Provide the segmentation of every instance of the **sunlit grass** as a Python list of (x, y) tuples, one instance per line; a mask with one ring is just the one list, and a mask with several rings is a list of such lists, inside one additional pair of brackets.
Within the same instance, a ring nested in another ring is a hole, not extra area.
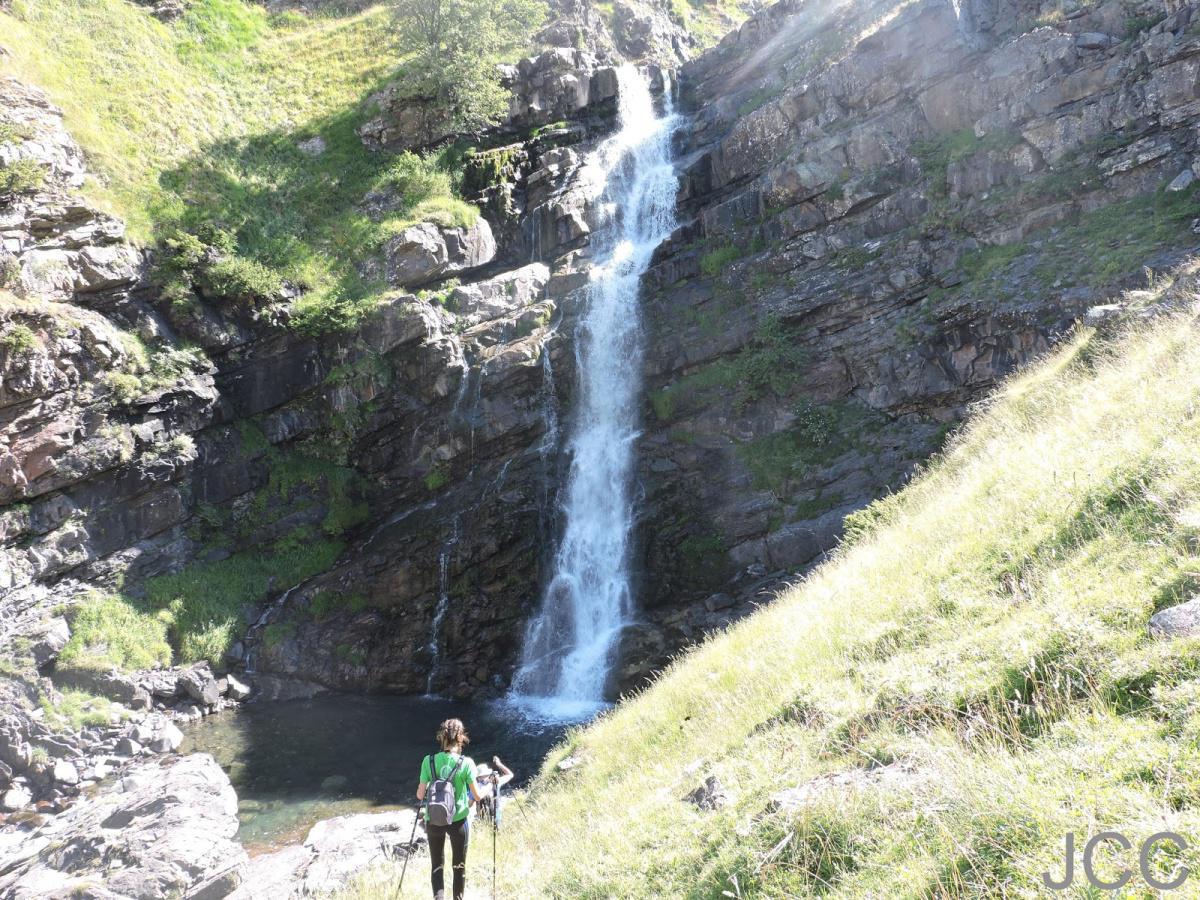
[[(1151, 612), (1191, 596), (1200, 582), (1200, 416), (1200, 325), (1192, 308), (1110, 342), (1083, 331), (1046, 360), (1007, 382), (914, 484), (861, 518), (855, 542), (772, 605), (677, 661), (658, 683), (566, 741), (550, 755), (529, 792), (510, 803), (499, 847), (503, 896), (598, 897), (875, 897), (1042, 896), (1041, 872), (1061, 873), (1062, 835), (1117, 828), (1136, 841), (1165, 828), (1193, 835), (1200, 823), (1194, 804), (1200, 789), (1200, 685), (1196, 641), (1158, 642), (1146, 636)], [(832, 772), (845, 776), (793, 810), (769, 811), (771, 794)], [(733, 795), (729, 807), (702, 813), (681, 798), (712, 773)], [(473, 850), (470, 877), (478, 886), (491, 881), (489, 835), (480, 827), (485, 852)], [(409, 871), (404, 896), (424, 896), (428, 862), (418, 858)], [(1167, 297), (1190, 302), (1198, 284), (1189, 274), (1164, 289)], [(561, 773), (555, 765), (569, 753), (585, 763)], [(1154, 862), (1165, 876), (1175, 864), (1165, 850)], [(1178, 858), (1195, 869), (1200, 857), (1191, 849)], [(1102, 863), (1108, 876), (1134, 859)]]
[(196, 0), (179, 22), (164, 26), (128, 0), (16, 0), (11, 16), (0, 13), (0, 25), (11, 53), (0, 65), (47, 92), (64, 109), (66, 126), (87, 153), (95, 179), (84, 191), (94, 202), (126, 220), (131, 238), (145, 244), (175, 231), (213, 224), (235, 233), (239, 252), (304, 288), (305, 295), (293, 324), (321, 329), (333, 322), (352, 324), (383, 288), (361, 277), (360, 265), (398, 227), (426, 217), (445, 225), (472, 222), (478, 211), (454, 197), (449, 179), (419, 206), (384, 222), (370, 220), (362, 206), (365, 195), (387, 183), (392, 155), (367, 151), (355, 130), (371, 115), (369, 97), (393, 75), (406, 55), (397, 42), (389, 5), (381, 3), (350, 15), (272, 16), (250, 0)]

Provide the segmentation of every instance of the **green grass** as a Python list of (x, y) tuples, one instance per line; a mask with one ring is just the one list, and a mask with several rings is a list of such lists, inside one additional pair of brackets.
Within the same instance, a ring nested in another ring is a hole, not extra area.
[[(39, 705), (50, 725), (59, 729), (78, 730), (88, 726), (108, 726), (112, 720), (114, 710), (112, 702), (106, 698), (93, 695), (85, 691), (71, 688), (61, 690), (57, 703), (44, 696), (39, 699)], [(48, 761), (48, 756), (40, 762), (45, 765)], [(44, 748), (36, 748), (41, 751), (45, 756)], [(35, 759), (35, 764), (40, 761)]]
[(768, 319), (759, 325), (751, 341), (731, 358), (715, 360), (651, 394), (649, 400), (659, 421), (667, 421), (713, 402), (731, 402), (735, 410), (740, 412), (755, 401), (769, 395), (786, 396), (799, 382), (800, 369), (807, 361), (806, 353), (794, 343), (794, 339), (776, 319)]
[(306, 541), (274, 551), (255, 551), (240, 553), (220, 561), (193, 565), (176, 574), (159, 576), (146, 582), (145, 603), (148, 609), (165, 611), (177, 659), (183, 662), (203, 660), (219, 663), (232, 643), (244, 634), (246, 608), (259, 604), (271, 595), (328, 569), (344, 549), (341, 542), (311, 537)]
[[(745, 21), (748, 16), (742, 5), (734, 0), (670, 0), (670, 16), (693, 35), (699, 49), (706, 49), (715, 45), (730, 31)], [(599, 8), (608, 5), (610, 22), (613, 16), (611, 3), (598, 4)]]
[[(399, 226), (425, 217), (452, 224), (470, 221), (476, 212), (453, 197), (446, 182), (436, 192), (377, 223), (360, 210), (364, 194), (390, 182), (393, 157), (367, 152), (354, 130), (371, 114), (367, 97), (390, 78), (403, 58), (386, 3), (355, 14), (273, 18), (249, 0), (195, 0), (180, 22), (164, 26), (128, 0), (65, 0), (61, 3), (15, 0), (11, 15), (0, 14), (11, 54), (6, 65), (19, 76), (45, 89), (64, 110), (68, 129), (85, 149), (97, 178), (86, 189), (94, 201), (125, 219), (134, 238), (145, 243), (212, 223), (234, 231), (239, 255), (307, 289), (295, 306), (294, 327), (322, 330), (353, 325), (372, 304), (381, 287), (360, 278), (357, 264)], [(324, 154), (303, 153), (298, 144), (316, 136), (326, 141)]]
[(58, 665), (65, 668), (116, 669), (120, 670), (143, 669), (170, 663), (172, 654), (167, 638), (168, 619), (144, 608), (141, 604), (117, 595), (92, 594), (80, 605), (71, 618), (71, 638), (58, 657)]
[(795, 419), (787, 429), (759, 436), (738, 446), (738, 455), (751, 473), (755, 489), (772, 491), (778, 496), (784, 496), (815, 469), (859, 445), (864, 432), (877, 431), (883, 420), (867, 409), (846, 401), (820, 405), (804, 398), (794, 408)]
[(1115, 203), (1081, 215), (1077, 220), (1041, 231), (1018, 244), (984, 247), (964, 255), (961, 262), (965, 278), (953, 289), (977, 296), (1009, 297), (1021, 279), (1009, 277), (1014, 268), (1033, 276), (1032, 281), (1042, 288), (1082, 285), (1098, 288), (1112, 285), (1117, 280), (1139, 271), (1145, 261), (1159, 250), (1193, 246), (1197, 242), (1190, 225), (1200, 213), (1200, 186), (1177, 192), (1159, 191)]
[[(1047, 359), (1013, 378), (951, 438), (948, 449), (910, 486), (857, 518), (850, 543), (780, 599), (679, 659), (656, 683), (586, 728), (573, 731), (549, 756), (529, 791), (511, 800), (500, 839), (499, 891), (511, 897), (1030, 897), (1047, 895), (1039, 875), (1058, 869), (1063, 836), (1117, 828), (1136, 842), (1165, 827), (1192, 836), (1200, 829), (1200, 640), (1152, 641), (1145, 627), (1151, 612), (1193, 596), (1200, 587), (1200, 309), (1190, 308), (1107, 341), (1083, 331)], [(711, 773), (727, 786), (732, 802), (716, 812), (701, 812), (682, 798)], [(813, 787), (809, 800), (793, 808), (771, 809), (771, 793), (802, 783)], [(421, 857), (410, 868), (405, 897), (423, 896), (428, 863)], [(468, 879), (480, 886), (491, 879), (490, 859), (472, 855)], [(1176, 301), (1195, 296), (1198, 278), (1186, 274), (1170, 288)], [(1177, 857), (1196, 871), (1200, 856), (1195, 846)], [(560, 772), (556, 764), (570, 753), (584, 764)], [(1154, 861), (1166, 874), (1174, 863), (1165, 853)]]
[(707, 278), (716, 278), (722, 274), (729, 264), (741, 258), (747, 251), (737, 246), (730, 245), (715, 248), (706, 252), (700, 257), (699, 265), (702, 275)]

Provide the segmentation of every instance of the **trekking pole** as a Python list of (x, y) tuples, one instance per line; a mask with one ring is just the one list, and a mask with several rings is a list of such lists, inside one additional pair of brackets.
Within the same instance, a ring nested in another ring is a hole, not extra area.
[(497, 894), (496, 889), (497, 871), (496, 856), (497, 834), (500, 824), (501, 818), (500, 807), (501, 799), (500, 795), (501, 787), (499, 776), (496, 776), (494, 801), (493, 808), (493, 881), (492, 900), (496, 900)]
[(414, 815), (414, 820), (412, 832), (410, 836), (410, 840), (406, 846), (404, 863), (402, 867), (402, 871), (397, 888), (393, 896), (393, 900), (399, 897), (402, 890), (403, 881), (405, 876), (408, 862), (412, 854), (413, 847), (415, 840), (415, 834), (421, 811), (424, 805), (422, 802), (418, 807)]

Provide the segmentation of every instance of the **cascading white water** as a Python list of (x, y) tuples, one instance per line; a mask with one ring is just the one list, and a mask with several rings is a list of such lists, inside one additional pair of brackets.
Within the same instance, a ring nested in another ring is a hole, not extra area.
[(601, 220), (590, 241), (594, 257), (584, 314), (577, 334), (578, 391), (568, 448), (571, 459), (563, 508), (565, 528), (539, 612), (527, 628), (521, 665), (513, 681), (513, 699), (548, 716), (568, 717), (585, 714), (602, 703), (618, 635), (631, 619), (630, 539), (634, 518), (631, 491), (641, 380), (641, 333), (638, 304), (639, 283), (655, 249), (676, 227), (674, 215), (677, 180), (671, 156), (671, 137), (675, 120), (667, 90), (662, 116), (656, 114), (649, 87), (635, 67), (619, 68), (618, 130), (588, 156), (583, 174)]

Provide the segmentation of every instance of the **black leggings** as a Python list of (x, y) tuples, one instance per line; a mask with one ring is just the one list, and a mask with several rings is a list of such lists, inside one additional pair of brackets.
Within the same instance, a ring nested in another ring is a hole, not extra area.
[(453, 883), (453, 900), (463, 900), (465, 889), (465, 874), (466, 856), (469, 839), (470, 827), (469, 817), (446, 826), (426, 825), (429, 843), (431, 862), (431, 879), (434, 896), (440, 898), (444, 891), (444, 838), (449, 837), (452, 853)]

